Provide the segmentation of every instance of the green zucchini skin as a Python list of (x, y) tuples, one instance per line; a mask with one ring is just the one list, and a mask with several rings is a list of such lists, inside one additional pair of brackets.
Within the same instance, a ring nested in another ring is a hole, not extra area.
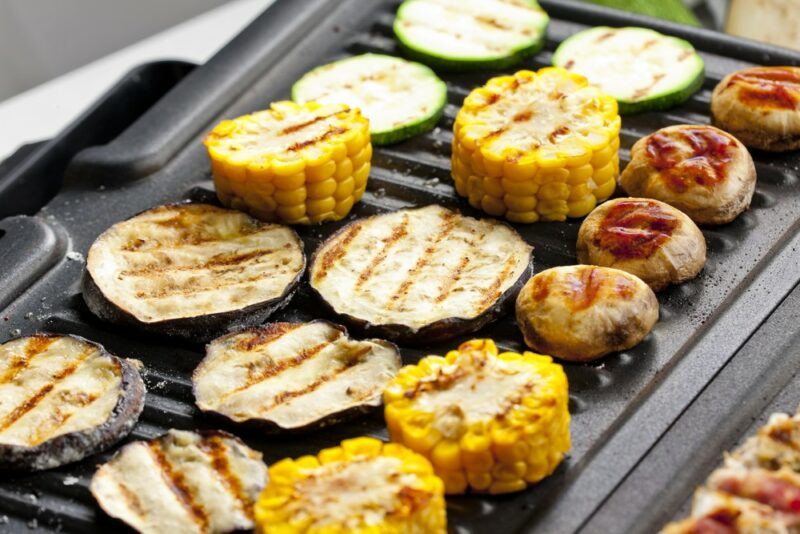
[[(434, 68), (447, 71), (460, 72), (479, 70), (501, 70), (518, 64), (526, 58), (538, 52), (544, 47), (550, 17), (545, 17), (538, 29), (536, 37), (527, 45), (510, 50), (508, 54), (493, 56), (472, 56), (461, 56), (443, 55), (416, 43), (405, 34), (402, 27), (403, 12), (407, 5), (418, 0), (407, 0), (399, 7), (393, 26), (394, 33), (405, 56)], [(539, 7), (538, 3), (534, 0), (525, 0), (532, 6)]]
[(405, 61), (413, 66), (421, 75), (434, 80), (437, 90), (436, 100), (431, 102), (431, 111), (418, 119), (392, 128), (381, 130), (371, 130), (371, 141), (373, 145), (385, 145), (397, 143), (433, 129), (442, 116), (447, 102), (447, 90), (446, 85), (429, 67), (419, 63), (407, 62), (401, 58), (379, 54), (372, 54), (368, 53), (339, 60), (313, 69), (307, 73), (299, 80), (293, 84), (291, 92), (292, 98), (295, 102), (303, 102), (307, 100), (304, 96), (304, 89), (305, 85), (313, 82), (314, 76), (324, 69), (329, 69), (343, 63), (357, 61), (362, 58), (390, 58), (397, 61)]
[[(552, 62), (554, 66), (568, 68), (569, 60), (566, 56), (571, 55), (572, 47), (580, 47), (585, 46), (584, 40), (589, 32), (596, 33), (604, 30), (610, 32), (640, 30), (649, 34), (654, 38), (667, 40), (691, 53), (694, 64), (689, 76), (680, 84), (655, 94), (648, 95), (640, 99), (630, 99), (611, 94), (617, 99), (620, 114), (629, 115), (651, 111), (665, 110), (676, 106), (684, 102), (700, 89), (705, 79), (705, 66), (703, 60), (688, 41), (671, 36), (664, 35), (646, 28), (628, 27), (620, 28), (596, 27), (573, 35), (561, 43), (553, 55)], [(595, 44), (596, 47), (601, 48), (603, 44)], [(596, 84), (602, 87), (602, 83)]]

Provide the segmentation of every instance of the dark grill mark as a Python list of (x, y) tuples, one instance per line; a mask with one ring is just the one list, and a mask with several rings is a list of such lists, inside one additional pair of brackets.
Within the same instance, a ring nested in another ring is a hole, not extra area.
[(67, 366), (61, 370), (52, 377), (50, 382), (44, 385), (31, 396), (4, 417), (0, 423), (0, 432), (8, 429), (26, 414), (36, 407), (55, 387), (58, 383), (75, 372), (91, 355), (96, 353), (96, 349), (91, 347), (79, 355)]
[(407, 215), (403, 215), (403, 221), (393, 229), (391, 235), (384, 240), (383, 246), (376, 256), (372, 260), (368, 266), (359, 274), (354, 287), (358, 288), (369, 280), (375, 270), (385, 259), (393, 245), (408, 234), (407, 229), (408, 219)]
[(503, 126), (501, 127), (496, 129), (490, 132), (481, 138), (481, 141), (485, 141), (501, 135), (508, 129), (508, 126)]
[(5, 372), (0, 377), (0, 384), (11, 382), (24, 370), (28, 367), (33, 359), (40, 354), (45, 352), (52, 344), (56, 342), (59, 338), (54, 336), (32, 336), (27, 342), (24, 349), (24, 356), (20, 355), (16, 355), (9, 365)]
[(249, 370), (247, 379), (245, 383), (226, 393), (220, 401), (232, 395), (250, 388), (289, 369), (297, 367), (306, 361), (314, 357), (332, 343), (333, 339), (316, 345), (307, 349), (303, 349), (294, 357), (275, 362), (271, 360), (262, 360), (252, 363), (256, 364)]
[(138, 517), (144, 517), (146, 512), (137, 494), (129, 488), (120, 480), (113, 476), (112, 478), (129, 509), (135, 512)]
[(314, 274), (315, 281), (319, 281), (326, 277), (331, 267), (345, 255), (347, 250), (348, 245), (352, 242), (359, 233), (362, 227), (358, 222), (351, 225), (340, 239), (336, 241), (330, 249), (324, 253), (320, 261), (321, 266)]
[(443, 223), (440, 230), (411, 270), (407, 273), (406, 278), (391, 297), (386, 306), (387, 310), (391, 310), (396, 305), (400, 303), (407, 295), (409, 290), (416, 280), (420, 272), (428, 263), (441, 242), (448, 236), (455, 226), (456, 220), (456, 214), (453, 212), (446, 212), (442, 219)]
[(199, 528), (201, 532), (208, 532), (209, 520), (205, 510), (201, 504), (194, 501), (194, 496), (183, 474), (175, 469), (168, 459), (163, 449), (158, 441), (152, 441), (147, 444), (153, 457), (161, 472), (162, 478), (167, 486), (175, 495), (187, 511), (191, 519)]
[(516, 114), (513, 118), (514, 123), (515, 122), (524, 122), (529, 120), (532, 116), (532, 111), (530, 110), (526, 110)]
[(599, 36), (598, 37), (595, 41), (595, 43), (600, 43), (612, 37), (613, 37), (615, 32), (611, 31), (607, 31), (609, 32), (605, 32)]
[[(101, 395), (95, 394), (87, 394), (83, 392), (79, 392), (67, 395), (62, 399), (63, 403), (56, 406), (55, 411), (50, 417), (46, 426), (42, 426), (35, 429), (33, 434), (28, 439), (29, 446), (34, 446), (45, 441), (56, 434), (59, 429), (81, 408), (91, 405)], [(67, 409), (75, 408), (71, 410)]]
[(209, 456), (214, 471), (225, 485), (229, 492), (238, 502), (242, 511), (249, 519), (253, 520), (253, 502), (249, 495), (244, 489), (240, 480), (231, 468), (228, 456), (227, 447), (223, 439), (217, 436), (212, 436), (203, 440), (200, 444), (201, 449)]
[[(173, 282), (165, 283), (163, 286), (135, 292), (135, 297), (145, 300), (159, 299), (178, 295), (185, 296), (189, 296), (211, 291), (221, 291), (231, 287), (253, 283), (269, 277), (266, 273), (259, 273), (255, 275), (247, 277), (233, 277), (232, 279), (219, 277), (210, 279), (211, 284), (205, 285), (199, 285), (197, 280), (191, 278), (181, 284)], [(283, 273), (271, 273), (274, 275)]]
[[(275, 229), (266, 224), (250, 225), (246, 224), (239, 227), (235, 237), (223, 238), (217, 235), (210, 234), (203, 229), (201, 222), (197, 226), (179, 230), (167, 239), (148, 239), (138, 238), (121, 246), (120, 250), (127, 252), (152, 252), (164, 249), (170, 250), (181, 247), (203, 245), (245, 237), (263, 232), (267, 233)], [(139, 234), (148, 235), (147, 231), (138, 232)], [(145, 224), (143, 223), (131, 223), (135, 224)]]
[(513, 28), (499, 21), (495, 18), (484, 15), (479, 15), (474, 17), (477, 22), (481, 23), (494, 28), (505, 31), (509, 31), (513, 29)]
[(550, 143), (555, 143), (558, 137), (562, 136), (570, 132), (569, 126), (560, 126), (554, 130), (548, 135), (548, 139)]
[(289, 323), (273, 323), (260, 328), (255, 335), (238, 341), (232, 349), (239, 351), (244, 351), (249, 352), (270, 344), (286, 334), (295, 330), (301, 326), (299, 324)]
[(322, 385), (333, 380), (342, 373), (346, 372), (360, 362), (362, 357), (370, 351), (372, 347), (366, 347), (346, 358), (339, 358), (344, 361), (344, 365), (336, 367), (330, 372), (321, 376), (312, 382), (299, 389), (285, 391), (275, 396), (271, 405), (264, 407), (261, 411), (264, 413), (272, 410), (284, 403), (298, 397), (312, 393)]
[(304, 122), (289, 126), (283, 129), (280, 133), (281, 135), (285, 135), (299, 131), (309, 126), (321, 121), (337, 115), (341, 113), (345, 113), (349, 111), (349, 108), (343, 108), (342, 110), (332, 113), (325, 115), (317, 116)]
[(509, 276), (516, 263), (513, 256), (510, 256), (506, 261), (502, 271), (487, 289), (484, 293), (485, 296), (481, 302), (481, 306), (485, 308), (492, 304), (501, 294), (499, 289)]
[(468, 251), (460, 260), (458, 264), (452, 273), (446, 280), (435, 300), (435, 302), (440, 303), (446, 300), (452, 290), (460, 280), (463, 273), (470, 261), (470, 252)]
[[(240, 267), (252, 261), (275, 253), (279, 249), (261, 249), (252, 251), (237, 253), (230, 253), (216, 254), (204, 263), (196, 265), (170, 265), (169, 262), (151, 263), (145, 265), (134, 269), (123, 270), (119, 274), (123, 276), (130, 276), (134, 277), (143, 276), (160, 273), (201, 270), (210, 270), (216, 267), (229, 267), (233, 266)], [(223, 272), (231, 272), (231, 269), (227, 270), (223, 269)]]
[(288, 151), (297, 151), (325, 140), (335, 135), (341, 134), (346, 132), (346, 129), (341, 127), (332, 127), (325, 132), (317, 136), (307, 140), (294, 143), (287, 148)]

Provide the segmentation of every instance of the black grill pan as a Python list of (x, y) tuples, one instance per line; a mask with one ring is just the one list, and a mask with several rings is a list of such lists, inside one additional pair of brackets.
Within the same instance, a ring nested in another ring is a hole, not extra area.
[[(209, 165), (199, 140), (217, 120), (263, 108), (271, 101), (288, 97), (290, 84), (311, 67), (345, 55), (369, 51), (399, 54), (390, 30), (397, 2), (378, 0), (279, 0), (205, 65), (196, 69), (113, 141), (80, 152), (67, 169), (64, 188), (34, 217), (16, 217), (0, 221), (0, 340), (39, 330), (75, 333), (105, 344), (112, 352), (145, 361), (148, 394), (146, 410), (131, 439), (155, 437), (171, 427), (193, 429), (211, 425), (193, 406), (189, 377), (202, 355), (202, 347), (142, 335), (97, 321), (86, 309), (78, 292), (83, 256), (96, 236), (113, 223), (158, 204), (183, 199), (212, 200)], [(505, 497), (470, 496), (448, 499), (448, 517), (452, 532), (573, 532), (579, 529), (800, 279), (795, 249), (800, 243), (800, 188), (798, 155), (754, 155), (760, 180), (751, 210), (729, 225), (705, 231), (710, 261), (699, 279), (660, 293), (661, 320), (642, 345), (591, 365), (565, 365), (570, 380), (573, 450), (556, 474), (531, 490)], [(692, 40), (707, 62), (707, 81), (686, 104), (663, 113), (649, 113), (623, 118), (621, 159), (627, 163), (628, 149), (640, 137), (671, 123), (707, 123), (711, 88), (729, 71), (755, 64), (798, 64), (800, 54), (570, 1), (542, 1), (552, 20), (545, 49), (519, 67), (536, 69), (549, 64), (553, 49), (566, 37), (586, 27), (599, 24), (648, 26)], [(411, 206), (441, 203), (480, 216), (455, 194), (448, 175), (452, 121), (464, 96), (496, 72), (445, 74), (450, 100), (438, 128), (401, 144), (376, 149), (367, 193), (350, 218)], [(0, 518), (9, 517), (0, 530), (16, 531), (35, 519), (37, 527), (99, 533), (117, 527), (95, 507), (86, 486), (96, 464), (108, 458), (108, 453), (68, 467), (33, 475), (3, 475), (0, 479)], [(387, 436), (378, 414), (301, 437), (268, 437), (239, 432), (248, 443), (264, 452), (266, 461), (308, 453), (358, 434)], [(573, 262), (578, 221), (517, 227), (535, 249), (536, 270)], [(476, 334), (493, 338), (506, 348), (522, 349), (521, 336), (509, 316)], [(279, 319), (300, 320), (318, 316), (318, 304), (302, 289)], [(341, 223), (300, 230), (309, 253)], [(424, 353), (445, 351), (459, 340), (437, 346), (403, 350), (404, 360), (411, 363)]]

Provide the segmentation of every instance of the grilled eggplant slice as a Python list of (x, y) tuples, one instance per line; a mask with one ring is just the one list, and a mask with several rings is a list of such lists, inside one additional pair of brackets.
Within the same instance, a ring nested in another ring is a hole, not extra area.
[(333, 423), (356, 413), (367, 411), (380, 405), (383, 388), (397, 373), (401, 365), (399, 351), (393, 344), (380, 340), (357, 341), (349, 338), (345, 328), (320, 320), (307, 323), (274, 323), (221, 337), (208, 345), (206, 357), (192, 375), (197, 406), (205, 412), (217, 413), (235, 422), (265, 423), (269, 427), (296, 430)]
[(284, 226), (261, 222), (243, 213), (204, 204), (174, 204), (154, 208), (112, 226), (98, 238), (89, 250), (83, 285), (83, 296), (90, 310), (100, 318), (115, 323), (134, 326), (147, 331), (182, 337), (198, 341), (207, 341), (236, 328), (259, 324), (288, 302), (305, 269), (305, 258), (301, 241), (294, 231)]
[(42, 470), (77, 461), (110, 447), (129, 433), (136, 423), (144, 405), (145, 388), (135, 362), (118, 358), (110, 354), (100, 345), (76, 336), (39, 333), (0, 344), (0, 469)]
[(325, 304), (345, 322), (364, 333), (401, 342), (419, 344), (436, 342), (477, 330), (505, 312), (532, 271), (532, 248), (512, 228), (496, 220), (475, 219), (436, 205), (417, 209), (401, 210), (356, 221), (345, 227), (322, 244), (314, 255), (310, 269), (310, 284)]
[(92, 479), (90, 489), (101, 508), (108, 514), (126, 523), (143, 534), (168, 532), (213, 534), (253, 528), (253, 504), (267, 482), (268, 476), (261, 454), (251, 449), (233, 435), (219, 431), (192, 432), (171, 430), (161, 437), (148, 441), (136, 441), (125, 446), (107, 463), (99, 467)]

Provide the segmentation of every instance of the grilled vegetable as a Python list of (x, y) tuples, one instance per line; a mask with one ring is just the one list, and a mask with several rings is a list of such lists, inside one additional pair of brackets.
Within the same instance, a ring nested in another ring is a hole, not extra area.
[(405, 0), (398, 10), (394, 25), (394, 33), (407, 53), (412, 57), (433, 66), (457, 70), (476, 69), (501, 69), (512, 65), (542, 49), (549, 18), (535, 0)]
[(334, 104), (343, 103), (360, 110), (369, 121), (372, 143), (377, 145), (397, 142), (429, 130), (438, 122), (447, 101), (446, 85), (432, 70), (423, 65), (390, 56), (374, 54), (364, 54), (334, 62), (317, 68), (303, 76), (292, 88), (292, 100), (301, 103), (314, 101), (324, 104)]
[(219, 199), (226, 206), (247, 211), (265, 221), (280, 221), (292, 224), (307, 224), (342, 219), (362, 197), (370, 170), (372, 152), (368, 121), (359, 111), (344, 104), (323, 105), (313, 102), (300, 105), (292, 102), (276, 102), (267, 110), (223, 121), (214, 128), (204, 141), (211, 161), (213, 178)]
[(669, 525), (662, 530), (662, 534), (784, 534), (793, 532), (791, 519), (777, 513), (769, 507), (753, 501), (738, 498), (725, 493), (704, 489), (699, 489), (694, 496), (692, 517), (681, 522)]
[(283, 429), (300, 429), (338, 421), (350, 414), (366, 411), (380, 405), (382, 389), (402, 365), (398, 349), (392, 344), (380, 340), (358, 341), (349, 338), (344, 328), (324, 321), (314, 321), (310, 323), (275, 323), (228, 335), (213, 341), (207, 348), (207, 354), (193, 374), (194, 391), (200, 410), (220, 414), (235, 422), (261, 422)]
[(253, 528), (252, 506), (267, 481), (267, 469), (261, 459), (261, 454), (249, 448), (236, 437), (220, 431), (191, 432), (171, 430), (161, 437), (148, 441), (136, 441), (125, 446), (107, 463), (99, 467), (92, 479), (90, 489), (101, 508), (109, 515), (122, 521), (143, 534), (170, 532), (215, 534)]
[(800, 473), (800, 415), (791, 416), (781, 413), (776, 413), (770, 417), (768, 423), (759, 429), (756, 435), (749, 438), (726, 459), (730, 465), (739, 465), (749, 468), (757, 468), (774, 469), (780, 467), (784, 467)]
[(523, 288), (516, 301), (516, 318), (527, 345), (537, 351), (571, 361), (587, 361), (601, 357), (611, 352), (628, 349), (639, 344), (650, 331), (658, 319), (659, 310), (657, 298), (651, 289), (639, 278), (623, 271), (602, 267), (577, 265), (552, 268), (535, 275)]
[(639, 277), (656, 292), (671, 284), (677, 284), (696, 277), (706, 263), (706, 244), (702, 233), (686, 214), (658, 200), (635, 198), (618, 198), (605, 203), (594, 210), (583, 222), (578, 233), (577, 254), (580, 263), (611, 267), (626, 271)]
[(356, 221), (343, 228), (322, 244), (314, 254), (309, 272), (310, 284), (326, 305), (344, 321), (367, 334), (417, 344), (438, 341), (476, 330), (502, 314), (532, 271), (532, 249), (513, 229), (497, 221), (473, 219), (439, 206), (429, 206), (421, 209), (401, 210)]
[(800, 67), (756, 67), (735, 72), (725, 77), (715, 88), (712, 94), (711, 109), (714, 124), (734, 135), (748, 147), (777, 152), (800, 149)]
[(127, 435), (135, 425), (144, 405), (145, 388), (135, 362), (118, 358), (110, 354), (100, 345), (75, 336), (48, 334), (36, 334), (0, 344), (0, 468), (34, 470), (48, 469), (80, 460), (109, 447)]
[(254, 507), (258, 532), (266, 534), (279, 533), (325, 533), (344, 532), (399, 534), (409, 533), (442, 534), (446, 533), (446, 520), (442, 481), (434, 475), (430, 463), (423, 457), (397, 444), (386, 444), (374, 438), (362, 437), (343, 441), (340, 446), (321, 450), (317, 456), (304, 456), (294, 460), (287, 458), (272, 465), (269, 470), (270, 480)]
[(294, 231), (284, 226), (262, 223), (242, 213), (204, 204), (178, 204), (157, 207), (114, 225), (101, 235), (90, 248), (83, 283), (83, 296), (90, 310), (103, 320), (138, 327), (147, 331), (179, 336), (195, 340), (208, 340), (239, 326), (248, 326), (261, 323), (272, 313), (287, 303), (305, 269), (305, 258), (301, 241)]
[(795, 523), (800, 523), (800, 476), (789, 469), (782, 469), (775, 471), (760, 469), (746, 469), (725, 467), (715, 471), (709, 478), (707, 484), (708, 488), (744, 499), (748, 499), (770, 507), (777, 513), (792, 515)]
[(618, 100), (620, 113), (627, 114), (670, 108), (686, 100), (701, 87), (704, 79), (704, 62), (689, 42), (648, 29), (635, 27), (613, 28), (603, 26), (589, 29), (573, 35), (561, 43), (553, 57), (553, 64), (580, 74), (588, 78), (590, 82)]
[(697, 125), (678, 125), (664, 128), (637, 141), (631, 151), (631, 161), (621, 174), (620, 185), (629, 196), (654, 198), (678, 208), (699, 224), (724, 224), (730, 222), (749, 207), (754, 192), (756, 180), (756, 170), (752, 159), (746, 148), (734, 137), (711, 126)]
[(384, 391), (385, 415), (391, 439), (405, 445), (430, 459), (438, 476), (443, 479), (447, 493), (458, 494), (468, 490), (495, 493), (519, 491), (551, 474), (570, 447), (567, 380), (562, 368), (549, 357), (527, 352), (520, 354), (505, 352), (500, 355), (492, 340), (473, 340), (448, 353), (446, 357), (428, 356), (417, 364), (404, 367)]
[(452, 173), (457, 192), (468, 199), (472, 206), (495, 216), (504, 216), (512, 222), (529, 223), (540, 220), (558, 220), (585, 215), (614, 192), (619, 168), (619, 141), (620, 119), (614, 99), (591, 87), (583, 77), (561, 69), (545, 68), (537, 72), (521, 71), (513, 75), (493, 78), (483, 87), (474, 90), (466, 99), (455, 120), (452, 156)]

